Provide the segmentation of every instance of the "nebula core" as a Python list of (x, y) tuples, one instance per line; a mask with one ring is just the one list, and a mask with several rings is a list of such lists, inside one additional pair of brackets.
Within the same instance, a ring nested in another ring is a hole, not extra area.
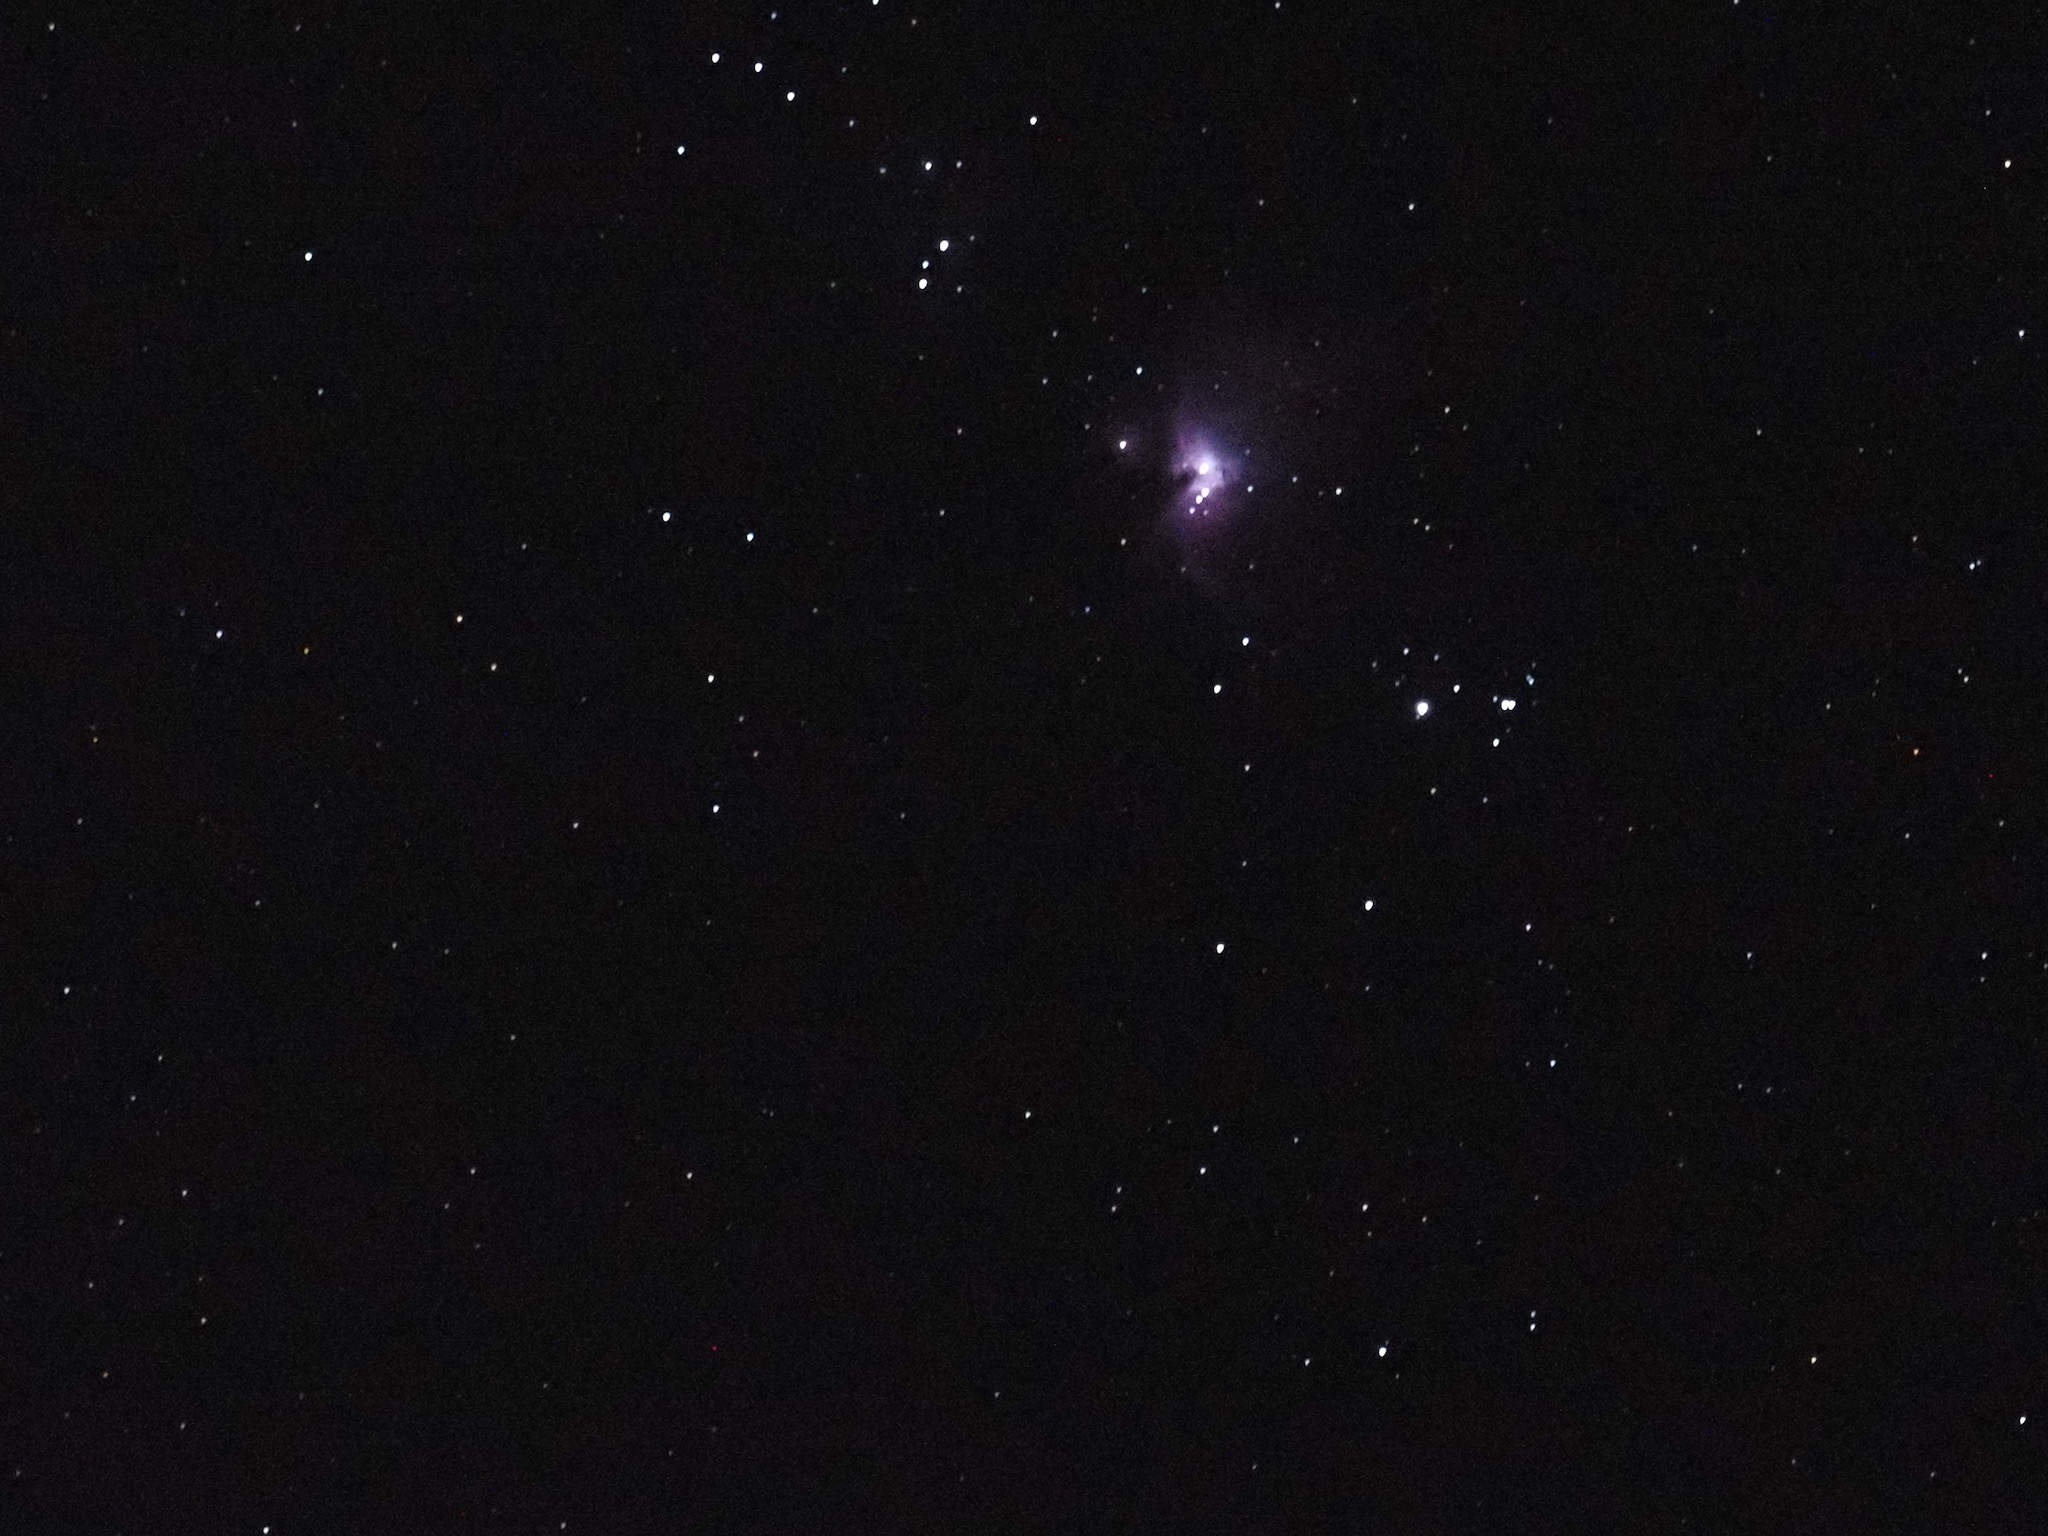
[(1170, 515), (1178, 538), (1200, 538), (1228, 526), (1245, 491), (1244, 453), (1225, 445), (1213, 431), (1184, 423), (1175, 429), (1169, 471), (1174, 491)]

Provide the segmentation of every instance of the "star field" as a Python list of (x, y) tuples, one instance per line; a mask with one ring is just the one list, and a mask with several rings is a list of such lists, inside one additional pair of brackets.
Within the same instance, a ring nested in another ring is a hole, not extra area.
[(2043, 1497), (2044, 1004), (2041, 406), (2043, 39), (2027, 20), (1727, 3), (1612, 20), (1231, 0), (1180, 11), (839, 0), (605, 16), (272, 9), (172, 25), (78, 9), (7, 20), (17, 280), (0, 299), (6, 442), (5, 1197), (0, 1282), (14, 1374), (0, 1455), (10, 1531), (213, 1531), (2033, 1529)]

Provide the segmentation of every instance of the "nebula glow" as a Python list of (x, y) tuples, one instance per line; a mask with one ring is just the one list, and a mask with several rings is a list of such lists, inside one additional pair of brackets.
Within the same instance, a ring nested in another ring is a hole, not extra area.
[(1175, 433), (1175, 447), (1170, 467), (1175, 487), (1173, 517), (1184, 533), (1200, 532), (1226, 523), (1243, 488), (1242, 456), (1224, 447), (1208, 431), (1185, 425)]

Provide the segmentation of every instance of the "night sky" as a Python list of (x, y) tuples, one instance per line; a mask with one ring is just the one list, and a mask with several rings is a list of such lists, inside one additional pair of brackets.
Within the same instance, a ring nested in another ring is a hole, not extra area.
[(2048, 501), (2048, 28), (2021, 7), (1710, 3), (1536, 11), (1396, 3), (773, 0), (753, 7), (18, 7), (2, 24), (0, 286), (0, 1527), (15, 1532), (2039, 1530), (2048, 1499)]

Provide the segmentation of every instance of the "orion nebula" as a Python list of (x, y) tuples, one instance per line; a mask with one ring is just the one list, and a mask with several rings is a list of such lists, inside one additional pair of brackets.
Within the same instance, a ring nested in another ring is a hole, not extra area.
[(1275, 539), (1294, 540), (1354, 505), (1324, 468), (1333, 440), (1359, 437), (1360, 408), (1347, 371), (1352, 348), (1299, 339), (1273, 326), (1240, 320), (1205, 322), (1178, 343), (1168, 364), (1136, 370), (1102, 440), (1122, 472), (1144, 552), (1175, 575), (1213, 591), (1233, 591), (1256, 580)]
[(1175, 490), (1173, 516), (1184, 537), (1197, 535), (1228, 525), (1234, 506), (1244, 493), (1243, 454), (1224, 443), (1214, 434), (1189, 424), (1175, 428), (1170, 473)]
[(1185, 412), (1174, 414), (1153, 431), (1128, 440), (1129, 455), (1150, 485), (1148, 514), (1153, 552), (1178, 574), (1209, 585), (1250, 557), (1244, 540), (1250, 534), (1252, 504), (1257, 501), (1252, 449), (1216, 415), (1207, 417)]

